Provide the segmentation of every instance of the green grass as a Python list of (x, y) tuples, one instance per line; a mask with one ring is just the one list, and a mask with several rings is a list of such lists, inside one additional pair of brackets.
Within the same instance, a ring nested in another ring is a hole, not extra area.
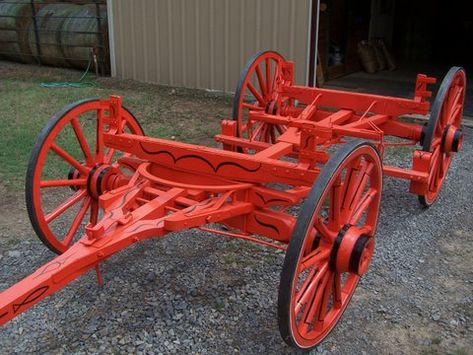
[[(156, 137), (171, 138), (181, 141), (203, 144), (212, 144), (211, 137), (219, 131), (220, 120), (225, 117), (229, 117), (231, 110), (230, 98), (195, 90), (177, 89), (128, 81), (120, 81), (109, 78), (99, 79), (95, 87), (83, 88), (59, 88), (49, 89), (40, 87), (40, 82), (68, 81), (77, 80), (81, 73), (77, 71), (15, 64), (0, 61), (0, 187), (9, 191), (18, 191), (23, 189), (28, 160), (37, 136), (52, 115), (68, 104), (85, 98), (96, 97), (106, 98), (113, 94), (121, 95), (125, 106), (131, 110), (143, 127), (147, 135)], [(61, 138), (61, 146), (80, 155), (75, 139), (71, 133), (70, 138)]]

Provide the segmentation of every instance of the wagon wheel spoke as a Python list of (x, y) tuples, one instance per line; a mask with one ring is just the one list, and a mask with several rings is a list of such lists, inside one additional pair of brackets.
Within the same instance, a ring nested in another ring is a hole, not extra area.
[(316, 316), (319, 311), (324, 298), (325, 290), (329, 280), (331, 272), (327, 269), (319, 281), (309, 299), (304, 310), (303, 310), (299, 324), (299, 327), (303, 332), (308, 333), (310, 328), (314, 326), (314, 321), (316, 320)]
[(79, 190), (77, 192), (62, 203), (51, 212), (47, 215), (45, 216), (45, 220), (48, 224), (73, 206), (80, 201), (87, 195), (87, 191), (85, 190)]
[(277, 130), (280, 135), (284, 133), (286, 131), (286, 127), (285, 126), (275, 125), (275, 126)]
[[(459, 105), (459, 103), (462, 97), (463, 92), (463, 88), (458, 86), (455, 87), (455, 93), (451, 96), (453, 96), (452, 102), (447, 106), (449, 106), (449, 110), (447, 116), (448, 117), (453, 117), (454, 115), (454, 111)], [(460, 109), (462, 105), (460, 103)], [(449, 122), (447, 123), (451, 123), (453, 122)]]
[(360, 199), (355, 207), (352, 212), (349, 223), (352, 225), (357, 225), (365, 212), (369, 209), (370, 205), (374, 202), (378, 192), (375, 188), (370, 188)]
[(275, 67), (273, 75), (272, 84), (272, 88), (273, 92), (275, 90), (275, 86), (278, 82), (278, 77), (279, 79), (281, 67), (280, 66), (280, 62), (278, 61)]
[(308, 255), (304, 256), (301, 262), (301, 266), (299, 270), (299, 272), (301, 272), (309, 268), (314, 267), (315, 267), (325, 260), (327, 260), (330, 255), (330, 249), (326, 249), (324, 250), (320, 248), (316, 248), (316, 249), (311, 251)]
[(77, 139), (79, 143), (84, 156), (86, 162), (89, 167), (93, 166), (94, 162), (94, 158), (93, 157), (89, 146), (87, 142), (86, 138), (77, 118), (78, 117), (74, 117), (71, 121), (71, 124), (75, 133)]
[(248, 109), (251, 110), (260, 111), (264, 111), (265, 109), (266, 108), (256, 105), (255, 105), (251, 103), (243, 102), (242, 105), (243, 107)]
[(321, 236), (328, 241), (333, 240), (336, 234), (337, 233), (332, 230), (330, 230), (328, 224), (326, 224), (326, 218), (322, 217), (317, 217), (315, 221), (314, 222), (314, 226)]
[(327, 309), (330, 299), (331, 294), (332, 296), (333, 290), (333, 285), (334, 273), (331, 271), (327, 277), (327, 281), (323, 287), (322, 295), (318, 306), (315, 310), (313, 318), (312, 317), (314, 323), (313, 328), (319, 331), (323, 329), (323, 324), (327, 313)]
[(63, 243), (66, 247), (69, 247), (73, 240), (84, 218), (91, 203), (91, 198), (87, 197), (84, 201), (80, 209), (74, 219), (69, 229), (64, 238)]
[(270, 125), (270, 133), (271, 143), (275, 144), (276, 142), (275, 126), (274, 125)]
[(270, 130), (271, 128), (269, 124), (265, 124), (264, 137), (264, 141), (266, 142), (270, 142)]
[(115, 149), (111, 148), (107, 151), (107, 152), (103, 160), (105, 164), (110, 164), (112, 160), (115, 153)]
[(265, 58), (265, 69), (266, 79), (266, 83), (268, 90), (268, 94), (271, 93), (273, 88), (273, 84), (271, 76), (271, 59), (267, 58), (266, 60)]
[(55, 143), (52, 143), (51, 148), (51, 150), (64, 160), (75, 168), (81, 173), (85, 175), (87, 175), (90, 169), (86, 167), (79, 163), (76, 159)]
[(297, 302), (295, 308), (295, 315), (299, 317), (301, 322), (304, 321), (315, 298), (321, 282), (325, 279), (326, 275), (328, 272), (328, 263), (326, 263), (315, 268), (311, 271), (306, 279), (302, 283), (298, 292), (296, 293), (295, 298)]
[(263, 75), (261, 70), (260, 65), (257, 65), (255, 69), (256, 71), (258, 81), (261, 92), (263, 95), (263, 97), (266, 97), (268, 93), (268, 88), (267, 90), (266, 84), (263, 78)]
[(344, 182), (344, 194), (342, 197), (342, 214), (345, 216), (349, 216), (359, 201), (366, 187), (369, 180), (369, 175), (374, 165), (365, 161), (355, 161), (352, 166), (348, 168), (346, 178)]
[(45, 188), (64, 187), (81, 186), (81, 187), (86, 185), (87, 181), (86, 179), (70, 179), (68, 180), (62, 179), (60, 180), (41, 180), (40, 183), (40, 188)]
[(249, 82), (247, 85), (248, 88), (251, 92), (257, 101), (264, 107), (266, 103), (266, 102), (264, 99), (254, 86)]
[(104, 129), (104, 110), (102, 109), (98, 109), (97, 111), (96, 136), (96, 155), (95, 160), (98, 164), (99, 163), (103, 162), (104, 156), (104, 143), (103, 139)]
[[(265, 123), (259, 123), (256, 127), (251, 133), (250, 140), (260, 140), (262, 132), (265, 128)], [(254, 129), (254, 124), (253, 127)]]
[(342, 196), (342, 190), (341, 179), (337, 178), (330, 191), (329, 200), (330, 198), (329, 207), (329, 227), (332, 231), (336, 231), (340, 228), (341, 224)]
[(341, 308), (342, 302), (342, 290), (341, 277), (341, 273), (337, 272), (334, 272), (333, 285), (333, 304), (334, 308), (339, 309)]

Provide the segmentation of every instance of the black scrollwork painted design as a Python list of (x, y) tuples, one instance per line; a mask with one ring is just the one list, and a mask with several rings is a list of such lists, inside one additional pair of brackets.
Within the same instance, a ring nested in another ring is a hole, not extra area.
[(21, 308), (31, 303), (33, 303), (45, 294), (49, 288), (50, 287), (46, 285), (38, 288), (33, 291), (27, 296), (26, 296), (24, 300), (17, 304), (13, 304), (13, 312), (15, 313)]
[(34, 279), (36, 279), (44, 275), (57, 270), (61, 268), (66, 262), (68, 260), (72, 257), (75, 253), (72, 254), (59, 260), (55, 260), (47, 264), (41, 271)]
[(290, 201), (285, 199), (281, 199), (277, 198), (271, 199), (266, 200), (264, 196), (258, 192), (255, 191), (255, 193), (262, 201), (264, 205), (266, 205), (273, 202), (289, 203)]
[(148, 150), (141, 142), (140, 145), (144, 152), (150, 155), (155, 155), (153, 156), (162, 155), (166, 155), (170, 156), (174, 163), (175, 164), (181, 160), (191, 159), (199, 160), (205, 162), (216, 174), (222, 167), (227, 166), (232, 166), (236, 167), (240, 169), (251, 173), (256, 172), (261, 169), (262, 164), (260, 162), (257, 168), (250, 168), (234, 162), (228, 161), (219, 163), (216, 167), (210, 161), (203, 157), (198, 155), (184, 155), (177, 158), (170, 152), (163, 150), (158, 151), (154, 151)]
[(278, 234), (276, 235), (280, 235), (280, 232), (277, 226), (271, 225), (273, 224), (266, 223), (260, 220), (255, 216), (254, 217), (255, 221), (259, 224), (264, 227), (269, 228), (273, 230)]

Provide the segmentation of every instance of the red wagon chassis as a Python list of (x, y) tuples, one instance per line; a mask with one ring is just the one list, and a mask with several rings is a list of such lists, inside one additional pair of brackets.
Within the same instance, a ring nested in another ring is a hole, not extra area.
[[(144, 136), (142, 129), (132, 114), (123, 105), (120, 97), (84, 100), (69, 106), (53, 117), (37, 139), (27, 174), (26, 196), (29, 215), (36, 233), (47, 246), (60, 255), (24, 279), (0, 294), (0, 324), (4, 324), (42, 299), (60, 289), (94, 267), (101, 283), (99, 264), (115, 253), (138, 241), (189, 228), (198, 228), (226, 236), (244, 239), (286, 251), (278, 299), (278, 312), (281, 335), (288, 344), (303, 349), (311, 349), (324, 339), (337, 322), (350, 300), (361, 276), (367, 271), (373, 252), (384, 175), (410, 180), (410, 191), (418, 196), (422, 205), (429, 206), (435, 201), (443, 183), (453, 155), (461, 149), (463, 134), (460, 128), (466, 80), (463, 69), (455, 67), (450, 70), (441, 85), (426, 125), (400, 120), (400, 116), (410, 114), (428, 115), (430, 109), (428, 85), (435, 83), (435, 79), (418, 74), (413, 100), (298, 86), (293, 84), (293, 64), (274, 52), (264, 52), (251, 59), (244, 70), (235, 94), (233, 120), (222, 120), (222, 132), (214, 138), (223, 145), (223, 150)], [(407, 169), (382, 164), (385, 148), (392, 145), (420, 145), (412, 155), (412, 168)], [(81, 149), (81, 158), (74, 155), (58, 143), (57, 137), (67, 126), (73, 131)], [(69, 228), (59, 232), (51, 226), (54, 220), (74, 206), (79, 206)], [(47, 157), (52, 154), (65, 161), (70, 168), (54, 178), (50, 177)], [(55, 189), (66, 189), (71, 194), (50, 211), (43, 197)], [(81, 117), (94, 114), (96, 131), (92, 139), (83, 132)]]

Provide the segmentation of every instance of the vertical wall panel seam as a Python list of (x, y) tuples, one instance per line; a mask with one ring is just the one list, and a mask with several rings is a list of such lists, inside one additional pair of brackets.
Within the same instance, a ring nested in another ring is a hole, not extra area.
[(239, 67), (242, 68), (245, 62), (245, 57), (244, 59), (245, 54), (244, 47), (244, 43), (245, 23), (245, 15), (244, 10), (245, 12), (245, 0), (241, 0), (240, 7), (240, 29), (239, 36), (240, 34), (239, 43)]
[(225, 14), (224, 15), (224, 22), (225, 20), (224, 27), (224, 80), (224, 90), (227, 91), (229, 90), (229, 40), (230, 42), (229, 35), (229, 0), (225, 0), (224, 9)]
[(132, 49), (132, 73), (133, 77), (136, 81), (137, 78), (136, 64), (136, 45), (135, 36), (136, 34), (134, 20), (135, 13), (134, 8), (134, 3), (130, 3), (132, 4), (130, 8), (130, 23), (131, 29)]
[(182, 76), (181, 74), (182, 79), (182, 83), (184, 87), (188, 87), (187, 69), (186, 68), (188, 61), (189, 60), (187, 56), (186, 45), (187, 45), (186, 40), (186, 28), (185, 7), (185, 0), (181, 0), (181, 38), (182, 44), (181, 42), (182, 48)]
[(214, 15), (215, 11), (214, 0), (210, 0), (210, 9), (209, 14), (206, 14), (209, 16), (210, 34), (209, 32), (210, 40), (210, 89), (214, 89), (215, 87), (215, 74), (214, 76), (215, 68), (215, 60), (214, 62), (215, 54), (215, 35)]
[(172, 22), (172, 13), (171, 6), (172, 0), (168, 0), (167, 3), (167, 11), (168, 19), (167, 17), (168, 31), (168, 40), (169, 46), (168, 50), (169, 68), (169, 85), (173, 86), (174, 84), (173, 59), (173, 53)]
[(294, 53), (295, 33), (296, 14), (296, 10), (295, 8), (296, 4), (296, 0), (291, 0), (290, 19), (290, 29), (289, 42), (290, 40), (289, 47), (289, 52), (290, 60), (294, 60)]
[(272, 37), (272, 50), (276, 50), (277, 46), (277, 32), (279, 20), (279, 0), (275, 0), (273, 6), (273, 18)]
[(143, 42), (143, 56), (144, 74), (144, 78), (145, 82), (149, 82), (149, 53), (147, 41), (147, 32), (148, 26), (147, 28), (146, 5), (148, 3), (144, 2), (146, 3), (142, 3), (142, 20)]
[[(160, 49), (159, 43), (155, 43), (155, 46), (156, 62), (151, 64), (155, 66), (155, 82), (159, 83), (161, 75), (160, 76), (161, 70)], [(158, 3), (157, 1), (153, 1), (154, 7), (154, 15), (155, 21), (156, 37), (159, 41), (158, 33), (159, 35), (159, 22), (160, 24), (159, 18)]]
[(255, 44), (255, 53), (259, 51), (261, 47), (261, 0), (256, 0), (256, 18), (255, 16), (256, 22), (256, 31), (255, 35), (256, 39)]
[(199, 41), (200, 43), (200, 13), (198, 3), (197, 4), (195, 13), (196, 19), (195, 18), (196, 29), (195, 33), (196, 37), (195, 39), (196, 43), (196, 59), (195, 57), (196, 66), (195, 70), (196, 76), (196, 87), (200, 88), (204, 87), (203, 86), (201, 82), (200, 72), (201, 64), (200, 56), (201, 56), (200, 46)]

